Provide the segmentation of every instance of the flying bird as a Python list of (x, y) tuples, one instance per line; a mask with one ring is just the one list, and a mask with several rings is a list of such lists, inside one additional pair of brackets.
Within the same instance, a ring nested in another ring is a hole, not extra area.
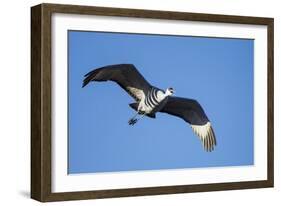
[(110, 65), (95, 69), (86, 74), (82, 87), (85, 87), (90, 81), (111, 81), (115, 82), (127, 92), (131, 96), (135, 99), (134, 103), (128, 105), (137, 112), (128, 122), (130, 126), (137, 123), (142, 117), (146, 116), (151, 118), (155, 118), (157, 112), (165, 113), (176, 116), (183, 119), (186, 122), (190, 124), (193, 131), (200, 139), (205, 150), (208, 151), (213, 151), (216, 144), (216, 138), (213, 129), (209, 120), (200, 104), (196, 100), (173, 96), (175, 90), (171, 87), (167, 88), (165, 91), (156, 87), (151, 85), (140, 73), (133, 64), (119, 64), (115, 65)]

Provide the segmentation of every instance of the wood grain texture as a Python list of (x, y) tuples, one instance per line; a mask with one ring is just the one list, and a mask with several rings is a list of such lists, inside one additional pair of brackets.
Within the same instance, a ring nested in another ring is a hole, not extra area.
[(41, 87), (41, 60), (42, 62), (41, 53), (41, 34), (42, 36), (41, 27), (41, 6), (37, 6), (32, 8), (31, 15), (31, 197), (38, 200), (42, 199), (42, 171), (43, 173), (42, 166), (41, 156), (42, 158), (41, 149), (41, 140), (42, 142), (41, 133)]
[(268, 94), (267, 101), (268, 105), (267, 118), (267, 127), (268, 125), (267, 138), (268, 142), (267, 155), (268, 155), (267, 160), (268, 167), (267, 170), (268, 176), (267, 178), (269, 183), (273, 188), (274, 184), (274, 20), (272, 19), (268, 24), (267, 36), (268, 40), (267, 40), (268, 45), (267, 50), (268, 48), (267, 75), (267, 90)]
[(43, 201), (50, 195), (51, 191), (51, 10), (45, 9), (43, 5), (39, 5), (31, 8), (31, 197), (36, 200)]
[[(272, 187), (274, 183), (274, 165), (273, 156), (274, 152), (273, 133), (273, 123), (274, 119), (273, 115), (274, 109), (273, 100), (273, 37), (274, 39), (273, 19), (269, 18), (221, 15), (192, 13), (130, 9), (111, 8), (69, 5), (47, 4), (41, 4), (31, 8), (31, 197), (42, 202), (53, 201), (74, 200), (100, 198), (167, 194), (177, 193), (198, 192), (226, 190), (258, 188)], [(63, 13), (85, 15), (117, 16), (122, 17), (148, 18), (191, 21), (231, 23), (262, 25), (266, 25), (268, 29), (268, 130), (268, 171), (268, 180), (260, 181), (238, 182), (209, 184), (172, 186), (141, 188), (106, 190), (57, 193), (52, 193), (51, 176), (51, 133), (52, 129), (51, 100), (52, 95), (51, 92), (52, 80), (51, 75), (51, 17), (53, 13)]]
[(216, 22), (229, 23), (249, 24), (262, 25), (267, 25), (271, 18), (258, 17), (244, 16), (222, 15), (197, 13), (181, 12), (161, 11), (157, 10), (147, 10), (133, 9), (119, 8), (101, 7), (85, 6), (73, 5), (51, 4), (42, 4), (47, 9), (52, 10), (52, 12), (73, 14), (86, 15), (115, 16), (126, 17), (147, 18), (164, 19), (173, 20), (196, 21)]

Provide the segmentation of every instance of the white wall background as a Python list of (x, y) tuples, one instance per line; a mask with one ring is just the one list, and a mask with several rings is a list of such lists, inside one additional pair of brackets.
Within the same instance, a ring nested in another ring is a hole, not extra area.
[[(1, 164), (0, 175), (0, 205), (39, 205), (40, 203), (33, 200), (29, 199), (30, 171), (30, 7), (42, 2), (36, 0), (22, 1), (10, 0), (1, 2), (0, 23), (1, 28), (0, 37), (0, 121), (0, 137), (2, 141), (0, 148), (0, 160)], [(109, 0), (105, 1), (99, 0), (59, 0), (55, 1), (44, 1), (47, 3), (60, 3), (131, 8), (165, 10), (210, 13), (275, 17), (275, 117), (275, 188), (200, 193), (154, 196), (109, 199), (101, 200), (72, 201), (68, 202), (47, 203), (47, 205), (95, 205), (99, 206), (106, 205), (188, 205), (226, 205), (230, 206), (235, 205), (280, 205), (281, 195), (281, 168), (280, 164), (281, 156), (281, 146), (280, 107), (281, 101), (280, 90), (281, 86), (280, 69), (281, 50), (280, 46), (281, 28), (281, 15), (279, 1), (269, 0), (187, 0), (183, 1), (179, 0)]]

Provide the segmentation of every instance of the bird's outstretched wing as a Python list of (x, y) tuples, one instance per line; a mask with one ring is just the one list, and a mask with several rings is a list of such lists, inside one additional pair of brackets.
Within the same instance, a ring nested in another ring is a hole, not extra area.
[(195, 100), (185, 98), (175, 97), (169, 97), (167, 103), (164, 107), (160, 112), (168, 113), (169, 114), (174, 115), (181, 118), (190, 124), (194, 132), (200, 139), (201, 140), (205, 150), (207, 151), (211, 151), (213, 150), (215, 145), (216, 145), (216, 140), (215, 135), (210, 122), (200, 104)]
[(139, 72), (133, 64), (119, 64), (117, 65), (111, 65), (99, 68), (92, 71), (86, 74), (83, 83), (83, 87), (87, 85), (89, 82), (94, 81), (105, 81), (110, 80), (115, 82), (125, 90), (138, 102), (142, 99), (151, 86)]

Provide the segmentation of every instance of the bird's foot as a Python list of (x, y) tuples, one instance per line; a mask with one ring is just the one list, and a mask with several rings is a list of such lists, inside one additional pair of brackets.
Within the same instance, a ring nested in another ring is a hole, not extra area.
[(128, 124), (133, 126), (136, 122), (137, 124), (138, 119), (134, 118), (131, 118), (128, 122)]

